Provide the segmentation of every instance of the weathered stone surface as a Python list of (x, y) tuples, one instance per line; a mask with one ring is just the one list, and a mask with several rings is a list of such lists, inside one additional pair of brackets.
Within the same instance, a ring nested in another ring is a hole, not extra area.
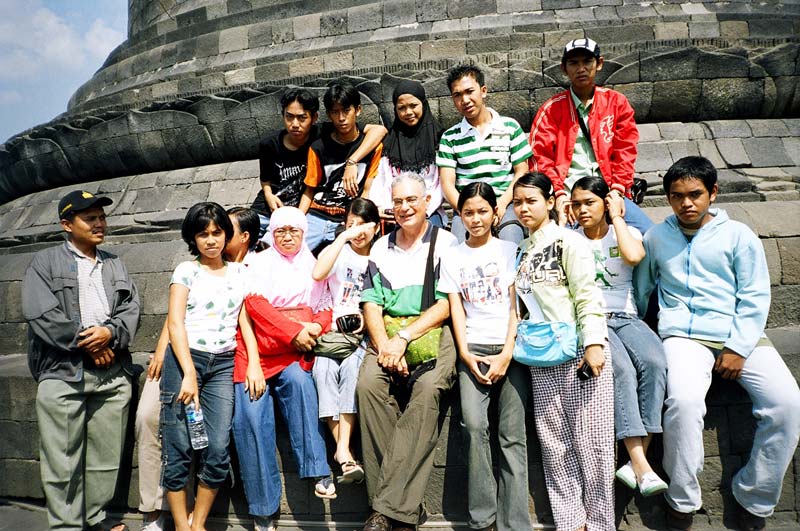
[(751, 162), (745, 150), (741, 139), (737, 138), (721, 138), (716, 141), (716, 145), (724, 161), (731, 167), (750, 166)]
[(796, 237), (790, 237), (777, 239), (777, 244), (780, 255), (780, 267), (782, 274), (780, 280), (783, 285), (787, 284), (796, 285), (800, 284), (800, 238)]
[(742, 140), (747, 155), (754, 167), (781, 166), (787, 166), (793, 163), (784, 149), (784, 144), (778, 140), (771, 138), (747, 138)]
[(347, 10), (347, 31), (350, 33), (376, 29), (382, 27), (382, 12), (380, 8), (380, 4), (368, 4), (361, 6), (353, 7)]
[(753, 117), (758, 115), (759, 109), (757, 103), (762, 101), (764, 97), (764, 83), (760, 80), (738, 79), (708, 79), (703, 81), (702, 100), (699, 112), (701, 119), (725, 119), (741, 117)]
[(653, 83), (652, 96), (652, 102), (648, 118), (653, 121), (669, 121), (678, 120), (686, 116), (694, 116), (700, 104), (700, 97), (702, 89), (701, 81), (692, 79), (677, 81), (662, 81)]
[(294, 38), (299, 40), (317, 37), (321, 35), (321, 16), (317, 13), (295, 17), (292, 21)]
[(638, 149), (638, 153), (635, 167), (637, 172), (646, 172), (669, 167), (673, 161), (666, 143), (660, 143), (639, 144)]
[(689, 30), (687, 22), (678, 21), (676, 22), (664, 22), (655, 24), (653, 28), (654, 34), (654, 38), (658, 40), (684, 39), (689, 37)]
[(660, 53), (643, 53), (640, 68), (640, 73), (642, 81), (663, 81), (677, 79), (684, 79), (689, 80), (697, 77), (697, 61), (699, 53), (697, 49), (693, 48), (679, 50)]
[(444, 58), (456, 58), (466, 56), (466, 40), (444, 39), (442, 40), (425, 42), (420, 45), (420, 59), (425, 60)]
[(347, 17), (345, 13), (329, 13), (331, 12), (321, 14), (320, 23), (320, 36), (327, 36), (340, 35), (346, 33), (347, 33)]

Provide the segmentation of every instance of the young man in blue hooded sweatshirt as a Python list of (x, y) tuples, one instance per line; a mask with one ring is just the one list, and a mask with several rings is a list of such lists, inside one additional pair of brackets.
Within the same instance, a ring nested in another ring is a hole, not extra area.
[(663, 185), (674, 214), (647, 232), (644, 239), (646, 256), (635, 272), (635, 289), (640, 313), (644, 313), (651, 292), (657, 288), (659, 304), (659, 334), (663, 339), (667, 362), (667, 387), (666, 410), (663, 417), (664, 441), (664, 468), (671, 480), (666, 494), (668, 528), (682, 530), (691, 529), (693, 514), (702, 504), (698, 475), (703, 467), (703, 419), (706, 412), (705, 397), (714, 371), (723, 378), (737, 381), (750, 395), (757, 427), (749, 460), (734, 476), (732, 486), (739, 530), (764, 530), (766, 517), (771, 515), (779, 499), (784, 475), (791, 461), (800, 436), (800, 391), (794, 378), (764, 332), (770, 304), (770, 283), (764, 250), (757, 236), (744, 224), (731, 220), (723, 209), (711, 208), (717, 194), (717, 171), (707, 159), (700, 157), (685, 157), (674, 164), (664, 176)]

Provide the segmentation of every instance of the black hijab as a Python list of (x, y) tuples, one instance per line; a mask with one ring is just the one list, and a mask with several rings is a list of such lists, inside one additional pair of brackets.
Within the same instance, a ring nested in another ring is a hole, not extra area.
[[(435, 162), (439, 139), (442, 132), (436, 120), (431, 113), (423, 86), (417, 81), (403, 80), (395, 87), (392, 98), (395, 111), (395, 118), (391, 128), (383, 143), (384, 147), (383, 152), (392, 166), (404, 171), (418, 172)], [(397, 118), (396, 105), (400, 95), (409, 94), (414, 96), (422, 102), (423, 108), (423, 115), (415, 126), (410, 127)]]

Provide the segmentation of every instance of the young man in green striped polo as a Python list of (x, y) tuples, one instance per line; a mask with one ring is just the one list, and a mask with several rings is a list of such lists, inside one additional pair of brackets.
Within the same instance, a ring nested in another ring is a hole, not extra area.
[[(532, 155), (527, 139), (518, 122), (512, 118), (502, 116), (485, 104), (487, 90), (483, 73), (477, 66), (462, 65), (450, 70), (447, 81), (454, 105), (463, 118), (460, 122), (444, 132), (440, 140), (436, 161), (444, 197), (452, 207), (456, 208), (460, 191), (471, 182), (482, 181), (492, 186), (498, 199), (499, 238), (518, 243), (523, 239), (523, 230), (509, 205), (512, 199), (512, 183), (528, 171), (527, 161)], [(466, 239), (466, 233), (462, 220), (456, 213), (452, 219), (451, 231), (461, 243)]]

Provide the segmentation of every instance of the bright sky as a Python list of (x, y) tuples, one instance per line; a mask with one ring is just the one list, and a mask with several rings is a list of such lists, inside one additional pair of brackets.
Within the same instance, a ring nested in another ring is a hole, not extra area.
[(14, 135), (36, 125), (48, 122), (66, 110), (68, 100), (77, 88), (92, 77), (112, 50), (127, 38), (127, 0), (0, 0), (0, 144)]

